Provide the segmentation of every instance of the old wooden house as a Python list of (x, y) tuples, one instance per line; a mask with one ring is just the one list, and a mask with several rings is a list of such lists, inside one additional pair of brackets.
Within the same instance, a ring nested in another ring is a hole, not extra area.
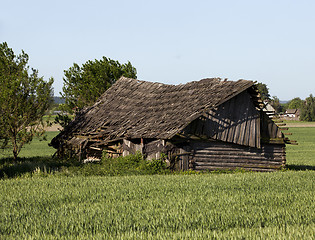
[(264, 105), (253, 81), (242, 80), (234, 81), (222, 80), (218, 78), (205, 79), (178, 85), (169, 85), (126, 78), (123, 77), (102, 95), (94, 105), (82, 110), (70, 124), (58, 135), (52, 140), (51, 145), (55, 147), (60, 155), (68, 153), (77, 154), (82, 160), (91, 157), (101, 157), (103, 151), (113, 157), (122, 155), (133, 154), (139, 150), (148, 159), (159, 158), (163, 152), (172, 167), (183, 170), (200, 170), (233, 169), (237, 168), (258, 171), (270, 171), (279, 169), (285, 165), (286, 160), (285, 143), (289, 143), (277, 125), (263, 112)]
[(299, 121), (300, 119), (300, 109), (287, 109), (283, 116), (284, 119), (287, 120), (292, 120)]

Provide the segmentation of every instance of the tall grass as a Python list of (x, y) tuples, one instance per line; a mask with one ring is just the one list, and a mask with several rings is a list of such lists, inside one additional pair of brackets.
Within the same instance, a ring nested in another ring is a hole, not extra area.
[[(80, 165), (68, 160), (53, 160), (47, 143), (57, 133), (48, 133), (48, 141), (36, 140), (22, 150), (20, 164), (10, 165), (10, 159), (4, 158), (0, 159), (1, 166), (0, 171), (12, 174), (16, 178), (0, 180), (0, 239), (314, 239), (315, 231), (315, 222), (314, 207), (315, 191), (314, 187), (315, 177), (314, 171), (308, 171), (315, 166), (315, 148), (314, 144), (315, 128), (290, 128), (293, 134), (290, 138), (297, 140), (300, 145), (287, 145), (287, 162), (290, 169), (302, 169), (307, 171), (288, 171), (268, 173), (248, 173), (188, 175), (152, 175), (130, 176), (130, 174), (150, 174), (160, 172), (151, 170), (162, 169), (159, 162), (144, 162), (140, 155), (112, 160), (104, 158), (103, 162)], [(49, 173), (55, 166), (59, 172), (53, 174)], [(99, 177), (94, 175), (113, 175)]]
[(47, 178), (33, 178), (6, 180), (0, 181), (0, 239), (145, 239), (258, 239), (313, 239), (315, 232), (315, 224), (314, 205), (315, 191), (314, 186), (315, 176), (312, 171), (286, 172), (190, 175), (191, 176), (175, 175), (131, 176), (103, 177), (53, 177), (49, 174)]
[(292, 133), (292, 136), (290, 136), (290, 139), (298, 141), (298, 145), (288, 145), (286, 146), (287, 150), (287, 164), (292, 167), (301, 168), (310, 168), (314, 169), (315, 167), (315, 128), (305, 127), (297, 127), (293, 128), (288, 129), (290, 130), (288, 131)]

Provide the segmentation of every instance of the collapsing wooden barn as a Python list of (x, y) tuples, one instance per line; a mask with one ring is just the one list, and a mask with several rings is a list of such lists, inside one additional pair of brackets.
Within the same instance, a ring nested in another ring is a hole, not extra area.
[(163, 152), (172, 168), (184, 170), (246, 169), (256, 171), (270, 171), (282, 168), (286, 163), (285, 143), (290, 143), (281, 130), (266, 114), (263, 110), (263, 103), (253, 81), (242, 80), (234, 81), (228, 81), (217, 78), (205, 79), (178, 85), (170, 85), (136, 80), (122, 77), (98, 99), (94, 105), (81, 111), (71, 123), (58, 135), (52, 140), (51, 145), (56, 148), (59, 155), (70, 153), (76, 154), (82, 159), (93, 157), (100, 158), (105, 151), (111, 157), (133, 154), (139, 151), (148, 159), (159, 158)]

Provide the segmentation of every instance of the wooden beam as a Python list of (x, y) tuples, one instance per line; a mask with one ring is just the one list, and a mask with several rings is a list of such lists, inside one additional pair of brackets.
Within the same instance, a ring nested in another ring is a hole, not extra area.
[(90, 146), (89, 148), (95, 150), (101, 151), (103, 149), (99, 148)]

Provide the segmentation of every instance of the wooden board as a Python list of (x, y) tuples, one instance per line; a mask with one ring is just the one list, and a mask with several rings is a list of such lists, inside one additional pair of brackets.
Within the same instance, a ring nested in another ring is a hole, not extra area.
[(284, 145), (279, 145), (263, 144), (261, 149), (242, 146), (234, 144), (227, 143), (216, 141), (195, 141), (191, 143), (191, 148), (194, 153), (191, 157), (194, 163), (194, 170), (208, 170), (220, 168), (221, 169), (233, 169), (237, 168), (250, 169), (257, 171), (261, 170), (264, 171), (268, 170), (273, 171), (282, 168), (285, 164), (285, 157), (286, 159), (285, 149)]

